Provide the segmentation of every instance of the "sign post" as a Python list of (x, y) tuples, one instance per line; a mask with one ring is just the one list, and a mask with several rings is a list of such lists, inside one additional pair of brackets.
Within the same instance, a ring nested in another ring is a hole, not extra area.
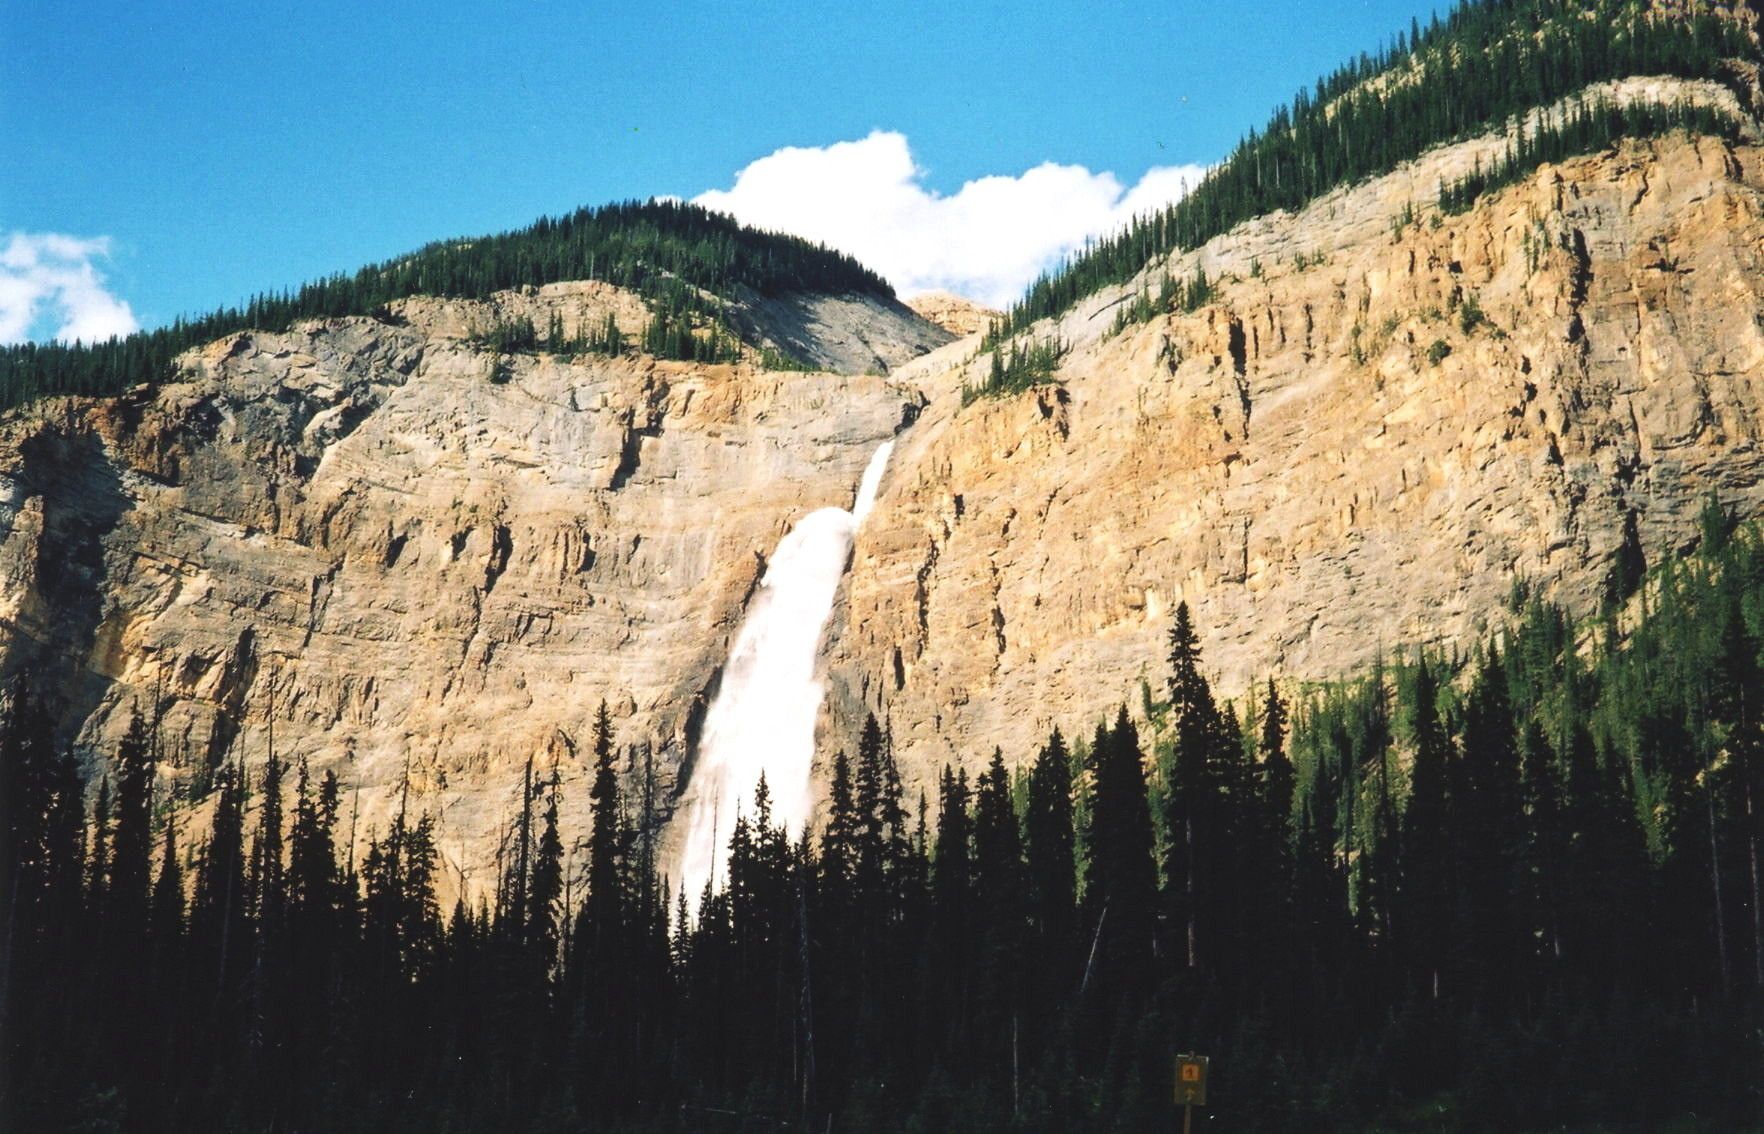
[(1192, 1107), (1205, 1105), (1209, 1065), (1209, 1058), (1202, 1055), (1180, 1054), (1176, 1056), (1175, 1102), (1183, 1108), (1183, 1134), (1192, 1134)]

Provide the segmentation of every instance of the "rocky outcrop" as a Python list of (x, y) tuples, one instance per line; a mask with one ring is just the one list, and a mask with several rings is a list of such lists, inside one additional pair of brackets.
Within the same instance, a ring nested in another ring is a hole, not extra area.
[[(988, 361), (952, 348), (901, 372), (925, 389), (931, 404), (897, 449), (894, 474), (858, 542), (834, 656), (829, 743), (847, 742), (866, 708), (887, 712), (905, 769), (923, 782), (943, 760), (982, 761), (996, 743), (1025, 760), (1052, 724), (1075, 731), (1163, 676), (1164, 639), (1177, 601), (1192, 604), (1214, 677), (1232, 695), (1267, 673), (1314, 680), (1348, 673), (1400, 644), (1473, 641), (1519, 585), (1583, 613), (1593, 609), (1631, 521), (1650, 560), (1693, 542), (1697, 510), (1712, 490), (1750, 516), (1764, 512), (1764, 218), (1764, 150), (1680, 136), (1548, 167), (1458, 217), (1430, 208), (1431, 189), (1487, 154), (1488, 141), (1455, 147), (1382, 179), (1242, 228), (1031, 334), (1073, 342), (1054, 386), (962, 406), (958, 387), (979, 380)], [(1168, 272), (1182, 279), (1204, 269), (1219, 287), (1206, 307), (1112, 332), (1116, 306)]]
[[(602, 697), (616, 710), (626, 771), (653, 770), (665, 804), (689, 774), (695, 734), (747, 596), (788, 525), (815, 507), (845, 505), (878, 442), (904, 428), (830, 623), (822, 753), (848, 745), (868, 708), (890, 720), (905, 775), (916, 787), (947, 760), (1025, 759), (1051, 724), (1078, 731), (1162, 673), (1163, 640), (1178, 600), (1194, 606), (1209, 667), (1227, 694), (1272, 671), (1300, 679), (1338, 676), (1403, 643), (1472, 641), (1519, 583), (1582, 612), (1595, 606), (1614, 556), (1632, 531), (1650, 560), (1689, 543), (1706, 493), (1764, 513), (1764, 148), (1674, 136), (1545, 168), (1456, 217), (1437, 214), (1436, 189), (1503, 147), (1493, 137), (1460, 144), (1291, 214), (1265, 217), (1091, 299), (1032, 335), (1068, 344), (1055, 385), (962, 403), (988, 364), (951, 307), (937, 329), (898, 306), (850, 297), (746, 298), (732, 315), (763, 342), (838, 373), (490, 352), (470, 336), (501, 319), (596, 329), (609, 314), (632, 336), (648, 316), (638, 297), (598, 284), (565, 284), (476, 301), (413, 298), (382, 313), (224, 339), (188, 357), (178, 383), (116, 399), (48, 401), (0, 420), (0, 662), (63, 695), (67, 731), (88, 754), (106, 751), (134, 706), (161, 714), (169, 782), (233, 753), (259, 765), (269, 744), (360, 786), (360, 838), (384, 824), (408, 774), (417, 806), (435, 814), (453, 880), (487, 883), (527, 759), (561, 769), (570, 830), (584, 830), (589, 722)], [(1124, 300), (1203, 269), (1217, 289), (1200, 309), (1112, 330)], [(1637, 79), (1614, 94), (1732, 99), (1725, 91)]]
[(907, 306), (921, 317), (959, 338), (985, 330), (991, 321), (999, 316), (999, 312), (959, 296), (941, 291), (932, 291), (914, 297), (907, 301)]
[(851, 373), (882, 374), (949, 341), (951, 334), (934, 320), (927, 319), (901, 303), (863, 295), (825, 295), (799, 294), (767, 298), (747, 293), (731, 308), (731, 315), (749, 338), (769, 345), (791, 358), (815, 368)]
[[(874, 376), (767, 372), (741, 366), (496, 354), (461, 337), (500, 318), (531, 316), (542, 328), (554, 308), (595, 327), (609, 310), (634, 333), (646, 315), (637, 297), (598, 285), (565, 285), (483, 303), (420, 299), (397, 304), (384, 320), (354, 318), (302, 325), (285, 334), (238, 334), (186, 359), (180, 382), (117, 400), (50, 402), (5, 422), (0, 445), (0, 567), (7, 671), (39, 674), (68, 695), (67, 728), (86, 752), (107, 751), (134, 709), (161, 713), (168, 785), (230, 755), (259, 766), (273, 735), (281, 753), (360, 786), (360, 837), (384, 826), (408, 767), (418, 806), (440, 817), (440, 844), (455, 878), (486, 880), (528, 757), (574, 781), (584, 774), (591, 717), (604, 697), (618, 714), (625, 767), (651, 757), (667, 799), (748, 594), (788, 524), (815, 507), (849, 504), (867, 458), (916, 405), (916, 396)], [(586, 787), (564, 792), (575, 822), (587, 809)]]

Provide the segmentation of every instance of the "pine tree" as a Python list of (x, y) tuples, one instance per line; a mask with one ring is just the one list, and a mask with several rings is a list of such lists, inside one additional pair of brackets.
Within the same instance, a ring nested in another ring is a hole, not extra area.
[(176, 947), (180, 943), (184, 926), (184, 896), (181, 866), (178, 857), (176, 843), (176, 823), (168, 816), (164, 830), (164, 841), (160, 870), (154, 885), (152, 901), (151, 932), (157, 949), (163, 952)]
[(1024, 867), (1020, 828), (1012, 797), (1012, 786), (1001, 749), (995, 748), (991, 761), (978, 782), (972, 823), (975, 969), (975, 1033), (979, 1060), (1002, 1067), (1019, 1042), (1027, 920), (1024, 893)]
[(930, 959), (933, 976), (930, 989), (937, 1016), (945, 1030), (942, 1038), (952, 1053), (967, 1043), (971, 997), (973, 918), (973, 849), (969, 812), (970, 788), (965, 771), (954, 772), (945, 764), (939, 782), (936, 840), (932, 861), (932, 933)]
[(227, 763), (216, 774), (217, 793), (210, 836), (199, 868), (190, 914), (190, 936), (203, 979), (221, 997), (242, 977), (240, 960), (247, 945), (246, 882), (244, 859), (244, 774), (235, 764)]
[(1412, 726), (1415, 744), (1407, 806), (1401, 819), (1406, 862), (1400, 891), (1409, 977), (1430, 997), (1437, 998), (1445, 990), (1449, 952), (1456, 937), (1453, 896), (1456, 890), (1456, 839), (1449, 795), (1451, 744), (1437, 712), (1438, 688), (1426, 658), (1417, 662), (1413, 686)]
[(268, 932), (279, 932), (286, 907), (286, 867), (284, 855), (283, 807), (284, 765), (273, 750), (273, 737), (260, 786), (262, 800), (252, 848), (250, 890), (252, 908)]
[(1239, 757), (1231, 752), (1221, 716), (1206, 678), (1199, 673), (1200, 646), (1185, 602), (1179, 604), (1169, 638), (1170, 696), (1175, 739), (1164, 790), (1164, 826), (1167, 836), (1163, 867), (1166, 907), (1177, 938), (1171, 951), (1189, 968), (1214, 967), (1223, 960), (1233, 933), (1228, 923), (1231, 882), (1226, 876), (1232, 835), (1233, 780)]
[(586, 951), (585, 965), (592, 973), (596, 958), (609, 956), (622, 936), (624, 920), (623, 869), (623, 834), (620, 821), (621, 799), (619, 779), (615, 764), (614, 728), (608, 707), (604, 701), (599, 706), (593, 728), (594, 778), (590, 793), (593, 814), (589, 845), (588, 886), (581, 913), (581, 924), (576, 935), (578, 945)]
[(1457, 807), (1464, 835), (1455, 849), (1462, 868), (1460, 882), (1465, 914), (1464, 930), (1469, 956), (1475, 959), (1476, 987), (1491, 997), (1512, 991), (1503, 975), (1523, 970), (1522, 960), (1528, 949), (1521, 926), (1522, 865), (1526, 840), (1517, 734), (1499, 654), (1491, 647), (1477, 674), (1465, 707), (1462, 760)]
[(117, 784), (105, 906), (106, 927), (115, 943), (128, 953), (139, 948), (147, 935), (151, 876), (151, 814), (154, 767), (151, 738), (145, 721), (138, 712), (131, 715), (129, 726), (117, 749)]
[(98, 920), (103, 918), (111, 859), (112, 809), (109, 777), (102, 775), (93, 808), (92, 831), (92, 846), (88, 864), (88, 874), (86, 882), (86, 903), (93, 919)]
[(542, 820), (543, 825), (534, 856), (528, 893), (528, 928), (525, 936), (544, 973), (548, 973), (559, 962), (563, 880), (563, 846), (559, 826), (560, 779), (555, 767), (549, 782)]
[(327, 771), (315, 794), (310, 791), (308, 766), (303, 758), (298, 767), (295, 818), (291, 829), (287, 889), (296, 954), (319, 956), (334, 948), (338, 922), (342, 912), (344, 883), (337, 858), (335, 828), (339, 815), (341, 786), (334, 771)]
[(1111, 1002), (1144, 988), (1151, 971), (1157, 886), (1152, 827), (1143, 761), (1137, 730), (1122, 706), (1112, 729), (1099, 724), (1091, 751), (1089, 824), (1084, 841), (1088, 854), (1085, 890), (1085, 929), (1094, 963), (1092, 974)]

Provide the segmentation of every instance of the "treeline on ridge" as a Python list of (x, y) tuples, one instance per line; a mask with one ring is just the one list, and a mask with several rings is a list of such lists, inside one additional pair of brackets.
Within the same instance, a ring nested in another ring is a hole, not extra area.
[[(1423, 27), (1418, 21), (1388, 49), (1362, 55), (1279, 108), (1261, 131), (1254, 130), (1182, 200), (1096, 242), (1034, 282), (1004, 318), (999, 335), (1023, 331), (1040, 319), (1056, 316), (1103, 287), (1125, 282), (1162, 255), (1195, 248), (1247, 220), (1281, 209), (1294, 210), (1340, 186), (1384, 173), (1436, 146), (1483, 132), (1582, 91), (1591, 84), (1640, 74), (1720, 81), (1739, 91), (1743, 107), (1750, 99), (1729, 60), (1758, 60), (1758, 50), (1735, 20), (1701, 4), (1664, 11), (1625, 0), (1462, 0), (1447, 16)], [(1620, 136), (1594, 130), (1562, 134), (1578, 146), (1545, 161), (1596, 148)], [(1731, 133), (1725, 115), (1686, 115), (1672, 124)], [(1668, 126), (1639, 113), (1619, 126), (1657, 132)]]
[[(1482, 195), (1516, 183), (1544, 164), (1602, 148), (1621, 139), (1653, 137), (1679, 129), (1736, 142), (1743, 135), (1740, 125), (1733, 117), (1711, 106), (1696, 104), (1618, 103), (1603, 98), (1573, 102), (1553, 113), (1544, 113), (1534, 127), (1515, 129), (1505, 150), (1484, 168), (1480, 161), (1464, 177), (1439, 185), (1437, 203), (1442, 213), (1451, 214), (1467, 211)], [(1119, 303), (1109, 332), (1114, 336), (1131, 326), (1171, 313), (1192, 313), (1213, 299), (1218, 286), (1199, 270), (1185, 283), (1165, 273), (1155, 296), (1146, 288)], [(991, 322), (979, 348), (998, 350), (1005, 341), (1015, 342), (1008, 317)], [(1417, 221), (1413, 203), (1401, 210), (1392, 225), (1397, 232)], [(1301, 253), (1293, 259), (1298, 270), (1326, 256), (1318, 251), (1315, 261)], [(1261, 263), (1252, 261), (1251, 277), (1261, 276)], [(1009, 389), (987, 382), (985, 392)]]
[(620, 776), (611, 715), (601, 708), (590, 747), (592, 819), (586, 833), (561, 829), (557, 771), (529, 765), (491, 895), (441, 911), (434, 822), (402, 808), (357, 859), (343, 784), (269, 758), (253, 775), (232, 759), (211, 770), (212, 822), (194, 849), (164, 816), (191, 801), (156, 793), (152, 723), (136, 720), (93, 789), (28, 691), (12, 697), (0, 736), (10, 873), (5, 1057), (15, 1129), (76, 1130), (1140, 1130), (1169, 1128), (1173, 1050), (1213, 1055), (1209, 1129), (1285, 1130), (1606, 1128), (1740, 1128), (1763, 1115), (1764, 928), (1759, 852), (1764, 833), (1764, 534), (1710, 505), (1697, 553), (1647, 574), (1626, 555), (1605, 614), (1583, 625), (1515, 586), (1504, 632), (1465, 655), (1414, 650), (1354, 680), (1285, 692), (1270, 683), (1236, 706), (1213, 695), (1186, 606), (1178, 609), (1159, 686), (1075, 742), (1054, 731), (1037, 752), (994, 753), (979, 776), (944, 768), (933, 799), (904, 791), (888, 732), (871, 718), (851, 754), (834, 757), (826, 821), (798, 840), (772, 819), (763, 782), (728, 846), (726, 887), (672, 896), (658, 871), (656, 782), (645, 765)]
[[(498, 290), (591, 278), (635, 290), (666, 311), (673, 324), (695, 316), (716, 326), (723, 338), (739, 338), (723, 316), (721, 299), (743, 286), (768, 297), (796, 290), (893, 296), (891, 285), (855, 259), (799, 238), (747, 228), (728, 216), (680, 201), (654, 200), (584, 208), (516, 230), (485, 237), (434, 242), (408, 255), (283, 291), (257, 295), (241, 306), (100, 343), (27, 343), (0, 347), (0, 410), (56, 394), (107, 395), (169, 378), (174, 358), (189, 349), (242, 330), (284, 331), (298, 320), (374, 314), (390, 301), (420, 295), (483, 299)], [(677, 336), (662, 343), (678, 349), (666, 357), (696, 357)]]
[(1604, 148), (1621, 139), (1653, 137), (1678, 130), (1737, 142), (1743, 135), (1739, 122), (1727, 113), (1703, 104), (1616, 103), (1602, 98), (1588, 102), (1583, 99), (1566, 107), (1561, 113), (1546, 115), (1534, 129), (1514, 129), (1505, 151), (1485, 170), (1480, 163), (1467, 176), (1440, 187), (1438, 204), (1445, 213), (1460, 213), (1471, 207), (1480, 196), (1513, 184), (1543, 165)]

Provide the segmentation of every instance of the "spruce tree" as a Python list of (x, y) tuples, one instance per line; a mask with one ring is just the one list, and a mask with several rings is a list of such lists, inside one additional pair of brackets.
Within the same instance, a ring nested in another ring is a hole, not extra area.
[(190, 914), (190, 937), (202, 979), (218, 999), (225, 995), (242, 976), (240, 960), (247, 946), (246, 881), (244, 861), (244, 774), (236, 764), (227, 763), (216, 773), (216, 796), (211, 831), (199, 868)]
[(859, 848), (860, 818), (853, 792), (851, 765), (845, 750), (840, 750), (834, 758), (829, 792), (828, 817), (822, 839), (819, 862), (821, 902), (831, 913), (847, 905)]
[(972, 843), (969, 809), (970, 790), (965, 771), (954, 772), (945, 764), (939, 780), (936, 839), (932, 862), (932, 936), (930, 944), (930, 965), (933, 976), (930, 991), (936, 1017), (946, 1029), (942, 1038), (953, 1053), (966, 1043), (970, 1012), (974, 910)]
[[(572, 966), (577, 970), (576, 1045), (585, 1105), (598, 1113), (615, 1108), (620, 1096), (617, 1086), (629, 1071), (629, 1049), (616, 1042), (622, 1022), (617, 1018), (625, 991), (617, 965), (627, 939), (625, 828), (621, 787), (615, 761), (614, 725), (608, 706), (603, 700), (597, 711), (593, 729), (594, 778), (590, 790), (592, 813), (588, 851), (587, 889), (572, 937)], [(719, 916), (702, 901), (699, 914), (701, 932), (712, 933)], [(714, 949), (705, 947), (702, 959), (714, 957)]]
[[(1278, 909), (1291, 901), (1293, 810), (1297, 781), (1294, 766), (1286, 751), (1287, 707), (1270, 677), (1266, 686), (1258, 748), (1260, 763), (1260, 808), (1264, 826), (1263, 845), (1269, 857), (1269, 876), (1265, 881), (1268, 898)], [(1275, 930), (1276, 937), (1284, 936)]]
[(972, 821), (974, 898), (975, 1033), (979, 1060), (1001, 1068), (1019, 1043), (1027, 922), (1024, 894), (1024, 866), (1018, 817), (1013, 804), (1011, 779), (1000, 749), (996, 748), (986, 770), (979, 778)]
[(555, 767), (548, 785), (541, 832), (534, 855), (528, 892), (528, 928), (525, 936), (542, 973), (548, 974), (559, 961), (561, 918), (566, 915), (561, 906), (563, 891), (563, 845), (559, 825), (560, 780)]
[[(1023, 832), (1030, 920), (1039, 944), (1038, 951), (1050, 970), (1044, 977), (1051, 978), (1074, 944), (1076, 903), (1076, 859), (1071, 755), (1057, 727), (1041, 749), (1031, 770)], [(1056, 996), (1050, 979), (1040, 987), (1038, 999), (1046, 1002)]]
[(164, 839), (160, 870), (154, 885), (152, 901), (151, 932), (157, 950), (163, 952), (176, 947), (180, 943), (184, 926), (184, 896), (181, 865), (178, 858), (176, 842), (176, 825), (173, 817), (168, 817), (164, 827)]
[(315, 794), (310, 790), (308, 766), (303, 758), (298, 767), (295, 818), (291, 829), (287, 889), (296, 953), (311, 957), (321, 957), (337, 946), (335, 937), (342, 912), (344, 883), (337, 857), (335, 828), (339, 815), (341, 787), (335, 771), (327, 771)]
[(149, 911), (152, 793), (155, 767), (152, 752), (152, 741), (145, 721), (138, 712), (133, 714), (116, 754), (117, 784), (114, 806), (114, 827), (111, 833), (105, 905), (106, 928), (115, 942), (126, 950), (136, 950), (145, 939)]
[(1088, 854), (1085, 891), (1085, 944), (1095, 959), (1094, 976), (1111, 1002), (1144, 988), (1151, 972), (1157, 889), (1153, 831), (1137, 729), (1122, 706), (1112, 729), (1099, 724), (1091, 753), (1091, 794), (1085, 844)]
[(620, 820), (621, 790), (615, 762), (614, 728), (608, 707), (604, 701), (599, 706), (593, 728), (594, 778), (589, 796), (593, 807), (589, 847), (588, 884), (576, 937), (578, 945), (586, 951), (584, 963), (592, 973), (597, 958), (609, 956), (622, 935), (624, 918), (622, 885), (623, 867), (623, 834)]
[(1474, 967), (1476, 988), (1488, 996), (1505, 996), (1513, 990), (1504, 975), (1520, 971), (1528, 948), (1522, 928), (1523, 863), (1526, 839), (1518, 741), (1505, 675), (1498, 652), (1491, 646), (1478, 672), (1465, 707), (1458, 815), (1464, 832), (1455, 849), (1462, 867), (1460, 879), (1465, 919), (1462, 928)]
[(1521, 774), (1526, 826), (1521, 871), (1524, 926), (1533, 944), (1532, 973), (1540, 978), (1554, 973), (1562, 960), (1564, 946), (1560, 910), (1564, 898), (1562, 873), (1571, 853), (1569, 830), (1563, 813), (1562, 786), (1555, 754), (1536, 719), (1527, 722), (1521, 736)]
[(286, 865), (284, 856), (283, 795), (285, 766), (274, 751), (272, 733), (272, 746), (267, 756), (260, 787), (261, 799), (257, 828), (252, 847), (250, 890), (253, 909), (269, 933), (280, 932), (286, 907)]
[(1456, 842), (1449, 790), (1452, 754), (1450, 740), (1439, 717), (1437, 685), (1426, 657), (1418, 660), (1412, 687), (1412, 728), (1415, 745), (1407, 804), (1401, 820), (1406, 862), (1399, 894), (1405, 931), (1404, 941), (1409, 977), (1426, 995), (1435, 999), (1447, 990), (1448, 957), (1457, 936), (1454, 899), (1456, 891)]
[(91, 852), (89, 857), (86, 884), (86, 904), (95, 921), (103, 916), (111, 857), (112, 816), (110, 783), (108, 775), (101, 777), (93, 807)]
[(1200, 645), (1185, 602), (1178, 606), (1169, 639), (1169, 689), (1175, 738), (1163, 796), (1166, 843), (1164, 856), (1165, 902), (1174, 936), (1170, 950), (1188, 969), (1213, 968), (1224, 959), (1232, 935), (1229, 865), (1235, 826), (1231, 810), (1239, 801), (1241, 752), (1235, 752), (1206, 678), (1200, 672)]

